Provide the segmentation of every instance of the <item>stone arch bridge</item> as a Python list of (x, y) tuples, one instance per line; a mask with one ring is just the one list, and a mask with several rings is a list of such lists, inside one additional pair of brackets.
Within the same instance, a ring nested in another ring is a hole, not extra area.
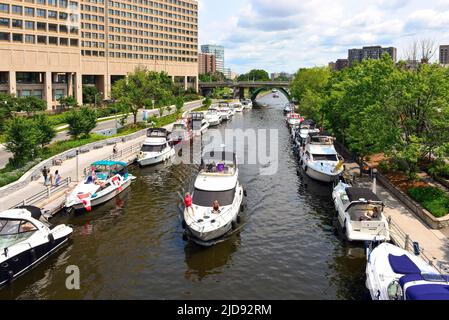
[(255, 100), (257, 96), (261, 91), (269, 89), (277, 89), (285, 94), (290, 101), (290, 88), (291, 82), (287, 81), (255, 81), (239, 82), (225, 81), (223, 82), (200, 82), (199, 87), (200, 93), (204, 96), (209, 96), (214, 88), (230, 88), (234, 90), (234, 98), (244, 99), (244, 95), (245, 89), (249, 89), (251, 94), (251, 99)]

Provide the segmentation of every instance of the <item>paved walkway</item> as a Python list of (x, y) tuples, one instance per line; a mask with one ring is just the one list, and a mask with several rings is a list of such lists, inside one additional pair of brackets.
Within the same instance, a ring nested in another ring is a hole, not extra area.
[[(47, 190), (43, 183), (43, 178), (38, 181), (31, 182), (23, 188), (5, 196), (0, 195), (0, 211), (5, 210), (30, 197), (42, 191)], [(83, 173), (83, 169), (89, 166), (93, 162), (107, 158), (112, 155), (113, 144), (111, 145), (79, 155), (78, 160), (78, 168), (79, 178), (82, 178)], [(54, 166), (50, 169), (53, 175), (57, 169), (63, 180), (64, 178), (71, 177), (73, 181), (77, 181), (77, 162), (76, 157), (71, 159), (64, 161), (61, 166)], [(147, 137), (143, 136), (142, 137), (123, 143), (117, 143), (118, 151), (137, 144), (143, 141)], [(195, 103), (185, 107), (184, 110), (189, 111), (198, 107), (202, 104), (200, 103)], [(174, 125), (170, 124), (164, 127), (170, 131)], [(126, 160), (129, 156), (129, 155), (122, 159), (118, 160)]]

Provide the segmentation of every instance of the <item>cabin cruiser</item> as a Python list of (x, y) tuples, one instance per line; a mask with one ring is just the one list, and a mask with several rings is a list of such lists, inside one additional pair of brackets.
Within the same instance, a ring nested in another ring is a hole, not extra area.
[(242, 104), (243, 103), (237, 102), (233, 104), (233, 109), (236, 113), (240, 113), (243, 112), (244, 108)]
[(214, 107), (210, 107), (208, 111), (205, 114), (205, 118), (209, 124), (209, 126), (217, 126), (221, 124), (222, 122), (222, 117), (221, 113), (218, 109)]
[(304, 146), (310, 133), (319, 133), (320, 129), (316, 127), (316, 123), (312, 120), (306, 120), (302, 122), (301, 123), (294, 133), (294, 139), (297, 146), (300, 147)]
[(429, 264), (416, 252), (419, 255), (414, 255), (404, 249), (388, 243), (383, 243), (373, 249), (368, 249), (367, 255), (366, 278), (366, 286), (373, 300), (449, 300), (449, 275), (443, 275), (439, 273), (437, 269)]
[[(192, 194), (192, 206), (184, 208), (183, 220), (183, 224), (189, 237), (200, 245), (217, 239), (221, 237), (237, 226), (239, 222), (239, 214), (242, 208), (242, 204), (244, 191), (238, 180), (238, 171), (235, 153), (222, 151), (211, 151), (203, 154), (199, 173), (194, 184), (194, 190)], [(219, 208), (214, 209), (213, 205), (215, 201), (218, 201)]]
[(343, 165), (344, 161), (342, 157), (338, 155), (333, 144), (334, 138), (325, 132), (321, 133), (316, 133), (314, 132), (309, 134), (307, 138), (306, 144), (299, 148), (300, 164), (308, 176), (316, 180), (328, 183), (337, 180), (344, 170)]
[(230, 107), (229, 108), (229, 104), (220, 104), (219, 109), (221, 115), (223, 120), (226, 121), (231, 120), (234, 114)]
[(205, 114), (202, 112), (192, 112), (190, 114), (192, 118), (192, 127), (194, 136), (200, 136), (204, 134), (208, 129), (210, 125), (208, 121), (205, 118)]
[(295, 106), (293, 104), (289, 103), (287, 103), (284, 108), (284, 114), (289, 114), (295, 111)]
[(249, 99), (245, 100), (244, 100), (240, 103), (242, 103), (243, 107), (245, 110), (249, 110), (253, 108), (253, 105), (251, 100)]
[(385, 205), (370, 189), (364, 188), (358, 188), (352, 187), (341, 180), (335, 187), (332, 195), (339, 224), (343, 229), (348, 240), (351, 241), (390, 241), (389, 225), (387, 220), (383, 213)]
[(140, 166), (154, 165), (165, 161), (173, 157), (176, 153), (173, 147), (172, 142), (170, 138), (170, 132), (163, 128), (150, 128), (147, 132), (147, 137), (142, 146), (140, 154), (138, 155), (137, 162)]
[(299, 126), (302, 121), (304, 121), (304, 119), (300, 114), (294, 113), (293, 112), (287, 115), (286, 122), (289, 128), (291, 128), (295, 126)]
[(82, 181), (67, 195), (65, 203), (65, 208), (69, 210), (84, 210), (91, 211), (92, 207), (94, 207), (104, 203), (112, 199), (130, 186), (131, 182), (135, 177), (127, 172), (127, 164), (123, 162), (111, 161), (98, 161), (91, 164), (91, 168), (85, 179)]
[(171, 136), (173, 145), (177, 145), (183, 143), (191, 141), (193, 138), (193, 131), (191, 125), (191, 117), (186, 118), (175, 122), (173, 125)]
[(72, 228), (63, 224), (53, 226), (44, 218), (40, 209), (32, 206), (25, 206), (7, 210), (0, 213), (0, 287), (22, 275), (52, 254), (66, 243), (73, 232)]

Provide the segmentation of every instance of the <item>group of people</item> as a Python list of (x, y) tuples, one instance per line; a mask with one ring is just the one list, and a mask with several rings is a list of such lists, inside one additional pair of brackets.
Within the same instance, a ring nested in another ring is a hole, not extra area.
[(59, 186), (61, 182), (62, 178), (61, 177), (58, 170), (57, 169), (53, 175), (50, 170), (45, 166), (43, 167), (42, 173), (44, 180), (44, 186)]

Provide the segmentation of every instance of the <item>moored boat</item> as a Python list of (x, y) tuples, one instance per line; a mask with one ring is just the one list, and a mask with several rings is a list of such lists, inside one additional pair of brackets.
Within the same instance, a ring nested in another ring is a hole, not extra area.
[(90, 211), (94, 207), (102, 204), (110, 200), (128, 188), (135, 177), (127, 172), (127, 164), (123, 162), (111, 161), (98, 161), (91, 164), (91, 168), (85, 179), (80, 182), (66, 197), (65, 206), (66, 209), (85, 210)]
[(52, 226), (43, 216), (40, 208), (29, 206), (19, 207), (21, 208), (10, 209), (0, 213), (0, 286), (7, 284), (22, 275), (54, 253), (66, 243), (73, 232), (72, 228), (63, 224)]
[(163, 162), (171, 158), (175, 155), (175, 151), (173, 147), (171, 139), (170, 134), (167, 129), (163, 128), (150, 128), (147, 132), (147, 137), (142, 145), (140, 154), (138, 155), (137, 162), (140, 166), (145, 166), (158, 164)]

